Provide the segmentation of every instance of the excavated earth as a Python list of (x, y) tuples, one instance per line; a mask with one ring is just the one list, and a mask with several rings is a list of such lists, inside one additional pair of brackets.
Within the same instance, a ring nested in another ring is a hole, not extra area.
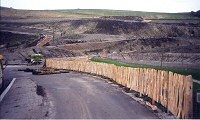
[[(67, 19), (56, 20), (54, 19), (49, 19), (45, 21), (32, 20), (23, 20), (23, 22), (18, 22), (21, 20), (2, 20), (0, 23), (1, 30), (0, 31), (1, 38), (0, 43), (0, 52), (3, 53), (10, 64), (17, 64), (26, 63), (29, 56), (34, 53), (41, 53), (45, 58), (56, 57), (70, 57), (86, 55), (93, 56), (99, 56), (102, 54), (102, 50), (105, 49), (107, 53), (107, 57), (110, 59), (114, 59), (120, 61), (130, 63), (154, 65), (159, 66), (162, 60), (163, 65), (173, 67), (180, 67), (194, 69), (200, 69), (200, 25), (198, 24), (157, 23), (149, 22), (144, 22), (142, 18), (138, 17), (114, 17), (108, 16), (106, 17), (97, 18)], [(37, 43), (41, 40), (40, 34), (51, 35), (53, 36), (51, 41), (42, 47), (36, 47)]]

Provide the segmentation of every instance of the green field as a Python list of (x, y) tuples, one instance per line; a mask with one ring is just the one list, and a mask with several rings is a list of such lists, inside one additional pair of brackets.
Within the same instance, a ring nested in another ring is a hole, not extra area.
[(192, 17), (189, 12), (187, 13), (166, 13), (150, 12), (136, 11), (120, 10), (116, 10), (98, 9), (78, 9), (54, 10), (23, 10), (13, 9), (2, 7), (1, 8), (2, 17), (6, 11), (8, 15), (15, 16), (21, 15), (23, 16), (27, 16), (27, 18), (31, 18), (35, 16), (43, 16), (48, 15), (48, 17), (87, 17), (93, 17), (110, 16), (140, 16), (146, 19), (198, 19), (200, 18)]
[(143, 17), (147, 19), (194, 19), (194, 17), (191, 17), (190, 13), (166, 13), (150, 12), (135, 11), (119, 10), (107, 10), (103, 9), (105, 10), (95, 9), (76, 9), (72, 10), (54, 10), (57, 12), (68, 15), (73, 14), (77, 15), (90, 16), (139, 16)]
[(145, 18), (154, 19), (188, 19), (193, 18), (188, 14), (190, 13), (162, 13), (150, 12), (134, 11), (115, 10), (106, 10), (90, 9), (76, 9), (74, 10), (56, 10), (56, 12), (57, 12), (68, 15), (71, 14), (81, 15), (90, 16), (140, 16)]

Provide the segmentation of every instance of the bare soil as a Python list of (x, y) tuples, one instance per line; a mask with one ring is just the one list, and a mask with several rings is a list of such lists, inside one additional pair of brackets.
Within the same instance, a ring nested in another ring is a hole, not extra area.
[[(200, 53), (200, 24), (180, 24), (176, 23), (148, 22), (137, 20), (141, 17), (127, 16), (128, 17), (119, 16), (107, 16), (99, 18), (60, 18), (56, 17), (54, 18), (46, 16), (37, 18), (37, 14), (35, 17), (20, 19), (16, 17), (13, 19), (10, 18), (2, 19), (0, 23), (1, 31), (0, 52), (5, 55), (10, 64), (15, 64), (26, 63), (26, 59), (33, 53), (38, 53), (43, 54), (45, 58), (56, 57), (70, 57), (86, 55), (97, 55), (101, 54), (103, 49), (106, 49), (107, 53), (111, 55), (114, 51), (119, 54), (129, 53), (130, 58), (138, 57), (135, 53), (144, 53), (150, 55), (147, 57), (144, 56), (141, 60), (148, 61), (158, 61), (161, 59), (159, 55), (155, 56), (147, 53), (155, 53), (159, 54), (168, 53), (177, 53), (170, 57), (170, 59), (166, 59), (166, 62), (179, 62), (186, 61), (190, 64), (200, 64), (200, 58), (195, 56), (196, 53)], [(49, 43), (42, 47), (37, 47), (35, 46), (40, 39), (40, 34), (50, 35), (54, 36)], [(189, 57), (180, 56), (180, 54), (185, 54), (185, 53), (189, 54)], [(117, 57), (120, 59), (125, 59), (122, 57)]]

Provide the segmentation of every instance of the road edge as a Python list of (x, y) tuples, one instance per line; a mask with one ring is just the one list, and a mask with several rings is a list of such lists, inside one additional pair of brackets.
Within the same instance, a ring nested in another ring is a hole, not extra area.
[(194, 82), (200, 85), (200, 81), (198, 80), (193, 79), (193, 83)]
[(17, 78), (13, 78), (9, 85), (7, 87), (0, 96), (0, 102), (1, 102), (10, 89), (15, 81), (16, 79)]

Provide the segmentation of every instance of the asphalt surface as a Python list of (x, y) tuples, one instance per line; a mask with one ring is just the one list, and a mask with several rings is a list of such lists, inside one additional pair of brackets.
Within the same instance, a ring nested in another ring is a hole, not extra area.
[[(130, 97), (124, 94), (118, 86), (110, 83), (106, 80), (101, 78), (79, 73), (72, 72), (68, 73), (55, 74), (49, 75), (33, 75), (30, 73), (16, 70), (20, 67), (14, 67), (7, 67), (6, 73), (7, 79), (13, 77), (17, 78), (18, 85), (20, 85), (19, 81), (20, 82), (24, 82), (22, 78), (30, 79), (38, 86), (40, 86), (40, 89), (37, 94), (44, 97), (47, 103), (49, 108), (44, 117), (40, 118), (65, 119), (89, 119), (87, 118), (96, 119), (135, 119), (133, 118), (141, 119), (139, 118), (146, 119), (153, 119), (158, 118), (153, 112), (148, 109), (144, 106), (140, 104)], [(9, 114), (7, 113), (8, 117), (4, 117), (9, 119)], [(24, 119), (31, 118), (26, 116)], [(35, 111), (34, 114), (38, 114)]]

